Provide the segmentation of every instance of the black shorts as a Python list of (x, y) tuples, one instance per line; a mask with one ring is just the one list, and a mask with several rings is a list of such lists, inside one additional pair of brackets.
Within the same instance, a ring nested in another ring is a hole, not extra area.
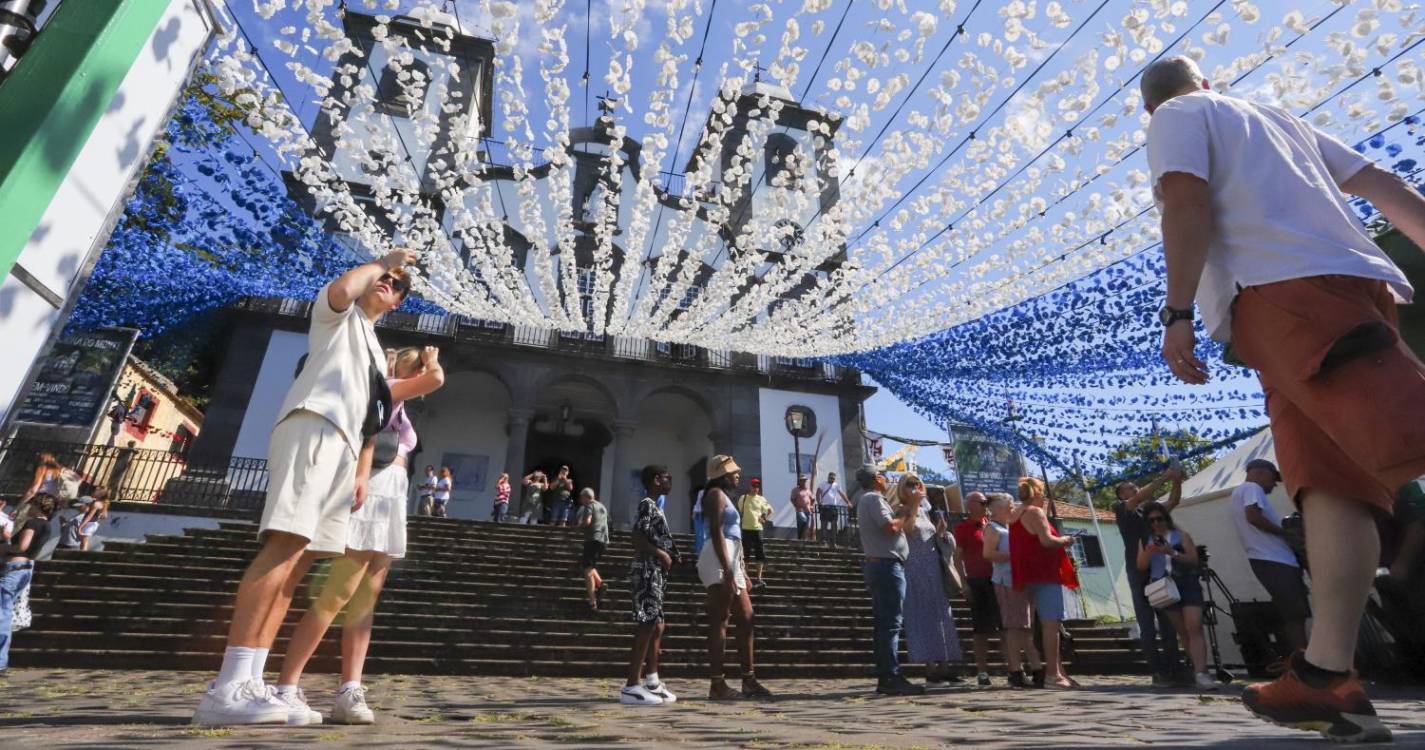
[(1282, 563), (1257, 559), (1249, 559), (1249, 563), (1256, 577), (1266, 590), (1283, 620), (1288, 622), (1308, 619), (1310, 615), (1307, 589), (1300, 568)]
[(1002, 631), (1002, 626), (998, 600), (992, 581), (988, 578), (967, 578), (966, 583), (972, 618), (972, 629), (975, 634), (984, 635), (994, 634)]
[(606, 547), (605, 543), (600, 542), (593, 540), (585, 540), (580, 563), (581, 569), (586, 570), (591, 569), (596, 567)]
[(756, 560), (760, 562), (766, 562), (766, 557), (761, 530), (752, 530), (742, 529), (742, 540), (746, 559)]
[(836, 506), (830, 506), (824, 505), (820, 507), (820, 519), (824, 525), (829, 525), (836, 524), (840, 516), (839, 508)]

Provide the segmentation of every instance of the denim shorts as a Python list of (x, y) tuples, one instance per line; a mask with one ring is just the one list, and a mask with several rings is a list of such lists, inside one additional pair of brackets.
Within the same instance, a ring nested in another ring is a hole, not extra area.
[(1025, 590), (1034, 606), (1038, 617), (1042, 620), (1051, 620), (1062, 621), (1065, 616), (1065, 605), (1062, 585), (1058, 583), (1038, 583), (1026, 585)]

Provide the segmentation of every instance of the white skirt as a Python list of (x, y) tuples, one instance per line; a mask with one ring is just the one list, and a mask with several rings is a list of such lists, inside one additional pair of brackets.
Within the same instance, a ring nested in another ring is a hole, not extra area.
[[(699, 557), (697, 567), (700, 580), (706, 588), (723, 582), (723, 569), (710, 539), (704, 545)], [(741, 539), (724, 538), (725, 550), (732, 567), (734, 579), (734, 593), (739, 594), (748, 588), (742, 552)]]
[(406, 552), (407, 540), (406, 529), (408, 493), (408, 478), (405, 467), (392, 464), (373, 473), (369, 481), (367, 497), (361, 508), (351, 514), (348, 530), (347, 548), (351, 550), (380, 552), (394, 558), (403, 558)]

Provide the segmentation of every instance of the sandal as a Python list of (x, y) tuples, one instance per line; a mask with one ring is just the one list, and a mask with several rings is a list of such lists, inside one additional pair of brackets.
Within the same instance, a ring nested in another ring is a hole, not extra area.
[(709, 690), (708, 700), (713, 701), (734, 701), (741, 698), (742, 694), (728, 686), (724, 680), (717, 680), (712, 683)]
[(771, 698), (773, 694), (766, 688), (760, 684), (754, 676), (743, 677), (741, 694), (743, 698), (752, 699), (766, 699)]

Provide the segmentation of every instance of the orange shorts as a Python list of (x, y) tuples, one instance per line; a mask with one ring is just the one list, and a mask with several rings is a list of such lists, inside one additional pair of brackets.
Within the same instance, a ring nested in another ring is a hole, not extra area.
[(1249, 287), (1239, 293), (1232, 306), (1232, 347), (1245, 363), (1260, 373), (1278, 461), (1289, 494), (1297, 500), (1307, 488), (1365, 502), (1389, 514), (1399, 487), (1425, 473), (1425, 368), (1399, 337), (1396, 305), (1385, 281), (1330, 274)]

